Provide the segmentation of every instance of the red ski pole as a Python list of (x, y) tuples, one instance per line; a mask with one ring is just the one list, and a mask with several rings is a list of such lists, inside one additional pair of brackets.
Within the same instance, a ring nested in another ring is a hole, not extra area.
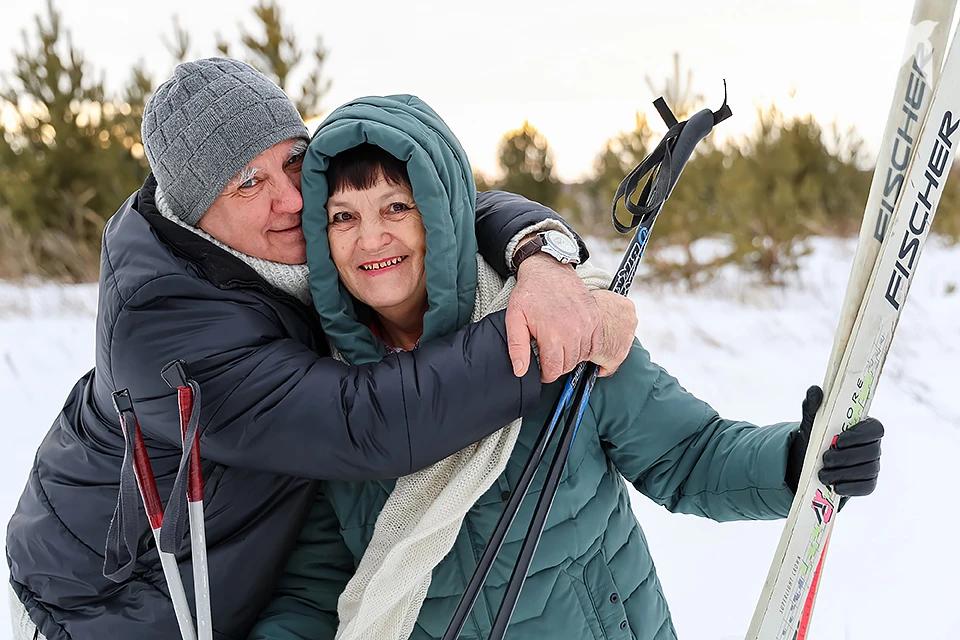
[(134, 470), (138, 487), (150, 524), (158, 550), (162, 568), (168, 587), (181, 635), (184, 640), (197, 640), (197, 639), (175, 555), (160, 551), (160, 532), (163, 520), (163, 507), (160, 499), (152, 469), (139, 425), (128, 390), (124, 389), (113, 393), (113, 399), (125, 438), (133, 437), (134, 447)]
[[(195, 603), (197, 615), (197, 631), (199, 640), (213, 640), (208, 561), (203, 508), (203, 484), (199, 445), (199, 431), (194, 436), (194, 440), (190, 455), (187, 494), (195, 593)], [(170, 387), (178, 390), (179, 414), (182, 438), (186, 439), (188, 426), (193, 413), (196, 382), (189, 377), (185, 361), (177, 360), (170, 363), (163, 368), (161, 375)], [(184, 441), (184, 449), (188, 444)]]

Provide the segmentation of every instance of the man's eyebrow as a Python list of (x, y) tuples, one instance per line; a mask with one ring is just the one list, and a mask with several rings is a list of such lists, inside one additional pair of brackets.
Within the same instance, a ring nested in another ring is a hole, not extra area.
[(239, 171), (236, 175), (230, 182), (231, 185), (241, 185), (254, 177), (260, 170), (260, 168), (255, 166), (248, 165)]
[(289, 153), (288, 160), (305, 153), (308, 146), (308, 144), (305, 140), (297, 139), (291, 149)]

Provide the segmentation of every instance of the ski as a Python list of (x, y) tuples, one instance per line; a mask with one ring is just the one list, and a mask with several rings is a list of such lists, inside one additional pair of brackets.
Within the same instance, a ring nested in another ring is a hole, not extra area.
[(960, 120), (960, 79), (960, 54), (948, 54), (940, 83), (935, 82), (955, 10), (955, 0), (918, 0), (908, 43), (908, 58), (900, 74), (871, 191), (824, 386), (826, 400), (815, 421), (798, 491), (747, 635), (747, 640), (794, 640), (805, 635), (815, 595), (814, 577), (819, 577), (823, 555), (833, 523), (838, 497), (816, 479), (822, 455), (837, 433), (866, 416), (927, 234), (960, 138), (956, 133)]
[[(840, 362), (889, 223), (890, 216), (898, 202), (910, 158), (913, 154), (916, 135), (930, 107), (933, 87), (937, 86), (954, 15), (957, 0), (917, 0), (915, 6), (896, 84), (869, 193), (852, 268), (824, 381), (825, 395), (838, 373)], [(926, 85), (920, 94), (919, 81)]]
[[(838, 373), (840, 362), (883, 240), (890, 213), (898, 203), (907, 166), (905, 159), (912, 155), (914, 138), (909, 131), (924, 122), (931, 100), (932, 91), (927, 91), (915, 101), (909, 101), (910, 81), (915, 66), (926, 77), (931, 88), (937, 86), (953, 19), (957, 0), (916, 0), (893, 99), (891, 104), (869, 193), (850, 276), (822, 388), (827, 396)], [(802, 611), (796, 640), (805, 640), (811, 620), (830, 537), (829, 532)]]

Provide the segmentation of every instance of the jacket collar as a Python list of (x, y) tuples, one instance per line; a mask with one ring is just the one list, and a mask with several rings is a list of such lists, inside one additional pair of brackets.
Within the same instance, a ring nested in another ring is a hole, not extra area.
[(319, 336), (323, 333), (316, 311), (312, 306), (308, 307), (294, 296), (271, 285), (251, 267), (238, 258), (189, 230), (164, 217), (156, 204), (156, 192), (157, 184), (155, 176), (151, 173), (146, 179), (133, 202), (133, 207), (148, 223), (161, 241), (176, 255), (192, 263), (201, 277), (221, 289), (247, 288), (257, 290), (278, 300), (289, 304), (304, 316), (307, 322)]

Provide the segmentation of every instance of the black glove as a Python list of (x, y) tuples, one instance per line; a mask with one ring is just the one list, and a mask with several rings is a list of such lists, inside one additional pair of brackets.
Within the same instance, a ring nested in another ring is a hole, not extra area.
[[(819, 481), (826, 485), (832, 485), (837, 494), (844, 496), (858, 496), (869, 495), (876, 488), (881, 451), (880, 441), (884, 433), (883, 425), (874, 418), (868, 418), (840, 432), (832, 445), (823, 455), (823, 467), (818, 474)], [(789, 447), (786, 471), (786, 482), (796, 495), (800, 476), (815, 416), (823, 400), (823, 390), (818, 386), (812, 386), (807, 391), (806, 397), (802, 404), (802, 420), (798, 431), (793, 437)]]

